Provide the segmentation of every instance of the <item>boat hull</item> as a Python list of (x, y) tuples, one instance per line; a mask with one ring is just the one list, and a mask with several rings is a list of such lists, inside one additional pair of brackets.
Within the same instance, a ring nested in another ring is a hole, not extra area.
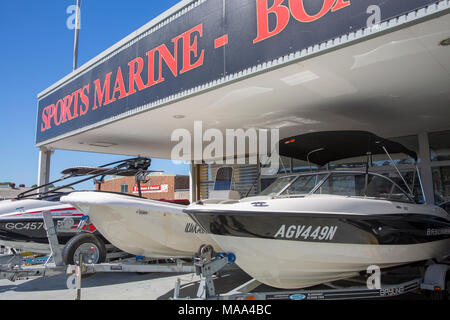
[[(62, 246), (74, 236), (79, 233), (77, 227), (83, 215), (75, 208), (64, 205), (54, 203), (48, 207), (42, 207), (43, 201), (40, 207), (34, 207), (27, 211), (25, 206), (21, 211), (4, 214), (0, 216), (0, 245), (28, 252), (41, 253), (47, 254), (51, 252), (42, 214), (43, 211), (50, 211), (52, 215), (54, 223), (56, 227), (58, 242)], [(22, 205), (24, 203), (18, 202)]]
[(91, 221), (102, 235), (115, 246), (124, 251), (135, 255), (156, 258), (191, 258), (204, 243), (212, 244), (216, 250), (220, 249), (215, 243), (187, 214), (183, 213), (185, 206), (129, 196), (103, 192), (75, 192), (61, 199), (64, 202), (69, 203), (77, 207), (88, 215)]
[(236, 254), (236, 264), (251, 276), (263, 283), (277, 288), (288, 289), (300, 288), (351, 277), (367, 270), (369, 266), (376, 265), (382, 268), (413, 263), (433, 258), (444, 258), (450, 255), (450, 221), (447, 214), (438, 207), (369, 199), (335, 196), (313, 196), (302, 198), (273, 199), (269, 198), (254, 201), (243, 201), (234, 204), (196, 205), (188, 207), (185, 211), (214, 238), (224, 251)]
[(279, 240), (275, 242), (267, 239), (232, 237), (214, 235), (213, 237), (222, 247), (227, 252), (233, 252), (237, 257), (236, 264), (258, 281), (273, 287), (283, 289), (294, 289), (308, 287), (324, 283), (356, 276), (361, 272), (366, 271), (368, 267), (374, 265), (384, 268), (408, 264), (412, 262), (421, 261), (448, 254), (450, 246), (450, 240), (443, 240), (427, 243), (408, 245), (371, 245), (315, 243), (298, 241)]

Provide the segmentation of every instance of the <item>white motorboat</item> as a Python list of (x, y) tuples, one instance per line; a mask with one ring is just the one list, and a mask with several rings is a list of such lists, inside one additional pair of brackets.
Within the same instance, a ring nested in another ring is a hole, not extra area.
[[(405, 180), (402, 187), (389, 177), (369, 171), (369, 164), (365, 171), (321, 171), (285, 176), (278, 179), (258, 196), (232, 201), (203, 201), (184, 209), (220, 246), (224, 251), (235, 254), (237, 265), (257, 280), (272, 287), (287, 289), (302, 288), (355, 276), (373, 264), (383, 268), (409, 264), (435, 258), (440, 259), (450, 255), (450, 216), (442, 209), (433, 205), (419, 204)], [(387, 153), (403, 153), (417, 159), (416, 153), (397, 143), (367, 132), (353, 131), (337, 131), (308, 134), (280, 140), (280, 155), (307, 161), (320, 167), (333, 161), (367, 155), (369, 163), (372, 155)]]
[[(42, 214), (45, 211), (50, 211), (58, 231), (58, 239), (60, 244), (64, 245), (67, 241), (78, 233), (77, 227), (83, 214), (72, 206), (58, 202), (60, 195), (54, 195), (45, 198), (35, 199), (23, 199), (5, 200), (0, 203), (0, 245), (20, 250), (26, 252), (42, 253), (46, 254), (50, 253), (50, 249), (46, 232), (44, 226), (44, 222)], [(90, 232), (94, 232), (94, 228), (91, 228)]]
[[(221, 251), (219, 247), (210, 236), (183, 211), (187, 206), (174, 203), (157, 201), (131, 195), (104, 192), (88, 191), (72, 192), (60, 200), (74, 206), (86, 214), (102, 235), (112, 244), (123, 251), (140, 256), (155, 258), (192, 258), (205, 243), (211, 245), (216, 252)], [(239, 195), (236, 191), (230, 190), (231, 186), (232, 172), (224, 168), (217, 173), (215, 188), (211, 193), (212, 198), (222, 199), (238, 199)]]
[[(0, 245), (26, 252), (49, 254), (51, 251), (44, 223), (43, 212), (50, 211), (56, 228), (58, 241), (62, 249), (72, 239), (81, 232), (78, 227), (84, 214), (71, 205), (60, 202), (61, 197), (70, 193), (72, 189), (67, 188), (79, 183), (101, 177), (97, 182), (99, 186), (106, 175), (113, 175), (130, 176), (147, 169), (150, 164), (150, 159), (142, 158), (134, 158), (110, 163), (97, 168), (87, 167), (77, 167), (64, 170), (61, 178), (29, 190), (21, 194), (17, 198), (0, 202)], [(99, 234), (94, 225), (83, 226), (81, 231), (95, 236), (96, 241), (92, 245), (103, 247), (107, 241)], [(46, 188), (60, 182), (66, 183), (62, 186), (46, 190)], [(76, 243), (71, 246), (71, 250), (78, 245)], [(90, 240), (94, 237), (84, 238)], [(73, 181), (69, 184), (65, 181)], [(100, 257), (105, 255), (100, 253)], [(73, 178), (77, 180), (69, 180)]]
[(217, 251), (218, 247), (215, 243), (183, 210), (186, 206), (147, 199), (129, 195), (104, 192), (86, 191), (72, 193), (62, 198), (62, 202), (68, 203), (78, 208), (86, 214), (102, 235), (118, 248), (124, 251), (135, 255), (156, 258), (192, 258), (203, 244), (213, 244)]

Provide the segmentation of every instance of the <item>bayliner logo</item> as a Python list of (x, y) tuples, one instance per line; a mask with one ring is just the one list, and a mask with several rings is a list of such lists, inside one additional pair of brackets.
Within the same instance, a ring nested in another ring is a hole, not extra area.
[(192, 233), (199, 234), (197, 233), (204, 234), (205, 232), (199, 225), (192, 223), (187, 223), (185, 229), (185, 233)]
[(282, 225), (276, 233), (274, 238), (295, 239), (299, 239), (310, 240), (310, 239), (323, 241), (332, 240), (334, 237), (338, 228), (337, 226), (318, 226), (314, 227), (310, 225), (311, 226), (299, 225), (292, 225), (290, 226)]
[(450, 235), (450, 228), (434, 229), (427, 228), (427, 236), (445, 235)]

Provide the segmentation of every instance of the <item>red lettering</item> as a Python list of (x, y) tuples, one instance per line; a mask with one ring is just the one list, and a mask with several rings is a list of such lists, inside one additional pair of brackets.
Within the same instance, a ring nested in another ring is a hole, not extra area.
[(323, 17), (326, 13), (330, 11), (334, 4), (336, 0), (324, 0), (322, 8), (316, 15), (312, 16), (307, 13), (304, 7), (303, 0), (289, 0), (289, 4), (290, 8), (292, 14), (295, 19), (301, 22), (312, 22), (317, 20)]
[[(204, 25), (200, 24), (195, 27), (191, 29), (177, 37), (172, 40), (175, 44), (179, 39), (183, 39), (183, 67), (179, 74), (182, 74), (203, 65), (204, 59), (204, 50), (201, 51), (200, 55), (198, 55), (198, 36), (203, 37), (203, 26)], [(192, 62), (191, 57), (192, 52), (194, 57), (199, 56), (196, 62)], [(195, 32), (199, 32), (194, 37), (193, 41), (191, 43), (191, 35)]]
[[(136, 83), (139, 91), (140, 91), (144, 89), (145, 87), (142, 80), (141, 75), (143, 69), (144, 63), (142, 58), (140, 57), (139, 57), (135, 59), (128, 63), (129, 69), (129, 90), (128, 95), (130, 95), (136, 93), (135, 85)], [(136, 65), (137, 63), (137, 70), (135, 69)]]
[(159, 53), (159, 77), (158, 81), (164, 81), (165, 79), (162, 75), (162, 60), (164, 60), (166, 64), (169, 68), (174, 76), (177, 77), (178, 75), (177, 54), (177, 42), (175, 39), (174, 44), (174, 55), (172, 55), (168, 49), (164, 44), (158, 47), (157, 49)]
[(346, 7), (350, 5), (352, 5), (351, 4), (350, 0), (337, 0), (337, 2), (334, 6), (331, 11), (334, 12)]
[[(290, 15), (289, 8), (281, 4), (285, 0), (275, 0), (273, 6), (268, 9), (268, 0), (257, 0), (257, 38), (253, 40), (254, 45), (255, 44), (278, 34), (285, 29), (288, 24), (290, 19)], [(269, 14), (275, 14), (277, 22), (275, 29), (271, 31), (269, 29)]]
[(61, 116), (59, 117), (63, 120), (60, 122), (64, 123), (68, 121), (66, 120), (72, 120), (72, 115), (70, 111), (70, 108), (73, 100), (73, 96), (71, 95), (69, 95), (65, 97), (64, 96), (63, 101), (64, 103)]
[(49, 105), (48, 118), (49, 124), (49, 128), (51, 128), (51, 119), (55, 117), (56, 117), (56, 107), (53, 103), (50, 107)]
[(77, 118), (78, 116), (78, 97), (81, 92), (81, 89), (79, 89), (72, 94), (72, 98), (74, 103), (73, 104), (74, 108), (73, 109), (73, 118)]
[(112, 73), (113, 72), (111, 72), (106, 75), (105, 80), (103, 87), (103, 89), (101, 89), (100, 80), (98, 79), (94, 81), (95, 88), (94, 99), (94, 103), (93, 110), (97, 109), (97, 101), (99, 105), (99, 107), (102, 107), (103, 103), (103, 98), (105, 97), (104, 105), (106, 105), (112, 102), (110, 99), (110, 80)]
[(113, 92), (112, 99), (110, 102), (104, 104), (106, 105), (116, 100), (116, 92), (120, 92), (119, 100), (127, 96), (127, 92), (126, 91), (122, 74), (121, 68), (119, 67), (117, 72), (116, 79)]
[[(89, 84), (85, 86), (84, 86), (80, 93), (80, 97), (83, 104), (84, 104), (85, 108), (84, 109), (81, 105), (80, 108), (80, 115), (85, 115), (87, 112), (89, 108), (89, 99), (87, 95), (88, 93), (89, 95)], [(87, 90), (87, 94), (83, 93)]]
[(154, 78), (155, 74), (155, 70), (154, 66), (155, 62), (155, 53), (157, 49), (152, 49), (154, 50), (149, 51), (146, 53), (148, 60), (148, 81), (145, 87), (146, 88), (150, 87), (163, 81), (163, 80), (160, 79), (157, 81), (156, 82)]
[[(55, 125), (58, 126), (60, 125), (63, 119), (64, 109), (64, 103), (63, 99), (60, 99), (56, 104), (53, 114), (53, 117)], [(60, 106), (60, 114), (59, 118), (57, 117), (58, 111), (58, 106)]]
[(43, 132), (51, 128), (50, 119), (46, 116), (49, 115), (50, 109), (56, 107), (53, 105), (49, 105), (43, 109), (42, 116), (42, 121), (43, 123), (41, 125), (41, 132)]

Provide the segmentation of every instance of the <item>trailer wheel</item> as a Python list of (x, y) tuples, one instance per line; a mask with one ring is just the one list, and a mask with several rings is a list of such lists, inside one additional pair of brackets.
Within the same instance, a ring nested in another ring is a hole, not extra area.
[(105, 245), (103, 241), (96, 236), (92, 234), (88, 233), (82, 233), (75, 236), (68, 241), (65, 246), (62, 253), (63, 257), (63, 260), (66, 265), (74, 265), (79, 263), (79, 258), (80, 254), (83, 254), (83, 262), (89, 264), (96, 264), (105, 262), (107, 253)]

